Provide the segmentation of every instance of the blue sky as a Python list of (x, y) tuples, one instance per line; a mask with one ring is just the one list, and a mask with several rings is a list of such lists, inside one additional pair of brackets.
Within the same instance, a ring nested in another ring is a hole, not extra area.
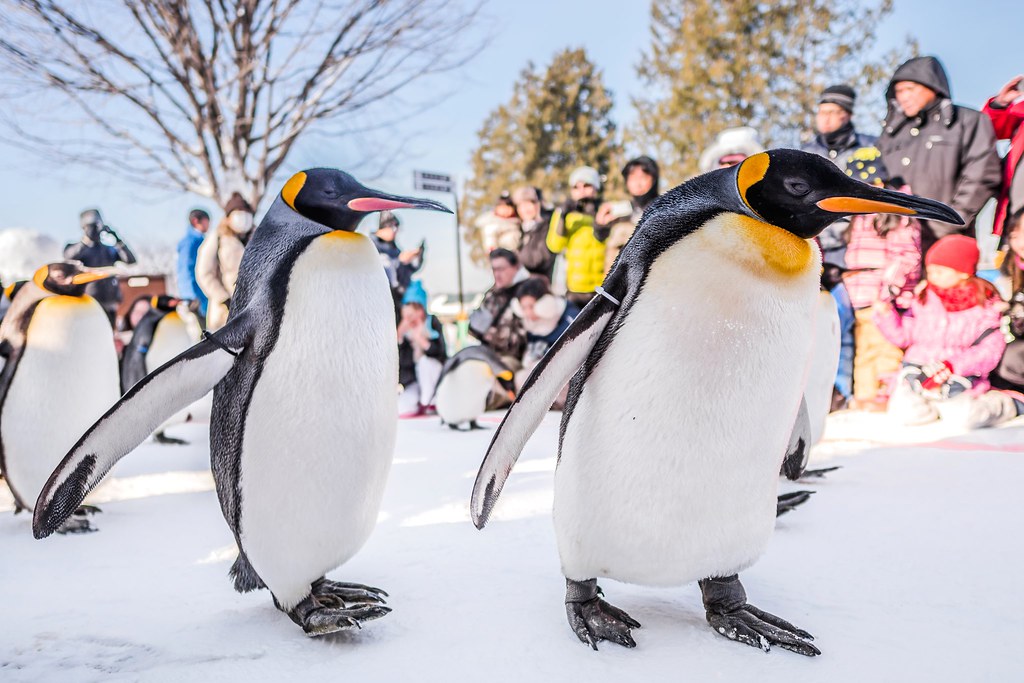
[[(543, 66), (559, 48), (583, 45), (604, 73), (605, 80), (616, 96), (618, 121), (625, 124), (633, 114), (628, 97), (639, 92), (634, 69), (648, 41), (648, 2), (617, 0), (491, 0), (487, 11), (492, 23), (492, 39), (465, 70), (439, 87), (448, 94), (443, 102), (409, 124), (425, 134), (411, 142), (405, 154), (379, 179), (368, 184), (395, 192), (410, 193), (413, 168), (449, 172), (464, 181), (477, 128), (489, 111), (507, 99), (516, 76), (529, 60)], [(0, 169), (5, 201), (0, 217), (0, 227), (30, 226), (64, 241), (78, 236), (77, 215), (82, 208), (99, 205), (107, 221), (130, 243), (174, 243), (183, 231), (185, 213), (194, 206), (213, 208), (210, 203), (194, 196), (157, 191), (90, 174), (83, 168), (64, 168), (15, 148), (2, 146), (5, 162)], [(1024, 72), (1024, 41), (1012, 39), (1024, 33), (1024, 2), (985, 3), (942, 0), (896, 0), (895, 12), (878, 29), (881, 49), (898, 45), (909, 31), (918, 38), (923, 54), (937, 54), (949, 71), (954, 100), (977, 108), (1011, 76)], [(442, 216), (406, 212), (399, 243), (410, 247), (427, 238), (429, 253), (423, 279), (429, 291), (454, 291), (454, 224)], [(345, 167), (343, 152), (320, 140), (299, 146), (290, 160), (295, 168), (316, 165)], [(468, 288), (486, 286), (487, 276), (467, 264)]]

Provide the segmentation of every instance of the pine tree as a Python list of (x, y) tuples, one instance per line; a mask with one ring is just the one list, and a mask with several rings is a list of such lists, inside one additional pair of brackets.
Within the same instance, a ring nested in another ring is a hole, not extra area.
[(723, 128), (744, 125), (754, 126), (767, 146), (796, 146), (802, 137), (812, 130), (817, 98), (823, 88), (836, 83), (850, 83), (859, 91), (858, 119), (874, 129), (885, 110), (867, 112), (882, 99), (878, 96), (896, 63), (916, 52), (916, 43), (909, 38), (906, 47), (872, 60), (878, 23), (892, 11), (892, 0), (881, 0), (873, 4), (858, 0), (778, 0), (769, 4), (758, 0), (651, 0), (651, 45), (636, 70), (650, 95), (632, 101), (637, 110), (636, 123), (627, 133), (629, 146), (656, 155), (670, 184), (681, 182), (696, 173), (700, 153)]
[(523, 183), (542, 188), (546, 199), (555, 199), (567, 193), (568, 176), (576, 166), (592, 165), (615, 183), (618, 173), (610, 173), (620, 162), (620, 150), (616, 136), (616, 126), (611, 117), (612, 93), (604, 87), (600, 70), (592, 63), (583, 49), (567, 49), (556, 54), (549, 66), (540, 73), (532, 62), (521, 72), (509, 101), (490, 113), (477, 133), (478, 145), (471, 158), (472, 177), (467, 183), (462, 211), (466, 241), (472, 245), (472, 258), (483, 263), (485, 258), (475, 223), (477, 217), (491, 210), (503, 190), (511, 190)]

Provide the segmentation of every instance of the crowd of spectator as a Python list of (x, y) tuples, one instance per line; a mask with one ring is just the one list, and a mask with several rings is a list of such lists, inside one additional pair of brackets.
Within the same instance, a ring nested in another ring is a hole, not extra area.
[[(863, 215), (835, 222), (818, 237), (825, 264), (822, 281), (837, 303), (843, 341), (832, 406), (890, 413), (907, 424), (937, 419), (965, 420), (972, 427), (995, 425), (1024, 412), (1024, 170), (1024, 77), (1014, 76), (978, 110), (953, 103), (948, 76), (937, 58), (913, 57), (896, 69), (886, 89), (887, 111), (877, 136), (856, 129), (852, 121), (858, 96), (849, 84), (832, 85), (819, 93), (813, 134), (802, 148), (828, 159), (847, 174), (866, 183), (936, 199), (952, 206), (965, 221), (962, 227), (907, 216)], [(648, 207), (659, 196), (660, 168), (651, 156), (637, 156), (620, 169), (625, 193), (605, 198), (606, 179), (592, 166), (576, 167), (567, 178), (568, 198), (549, 206), (539, 188), (522, 184), (499, 194), (492, 210), (476, 221), (494, 281), (468, 319), (468, 333), (500, 357), (521, 387), (531, 369), (595, 294)], [(402, 222), (385, 210), (371, 236), (392, 290), (400, 359), (401, 413), (411, 415), (431, 414), (430, 403), (448, 353), (441, 323), (431, 314), (423, 287), (413, 276), (423, 266), (424, 244), (403, 251), (395, 242)], [(224, 205), (224, 215), (213, 230), (207, 212), (193, 209), (178, 248), (177, 290), (211, 331), (220, 328), (227, 318), (240, 262), (254, 223), (254, 208), (237, 192)], [(81, 213), (82, 240), (66, 246), (65, 257), (95, 268), (136, 261), (133, 253), (94, 208)], [(744, 127), (722, 130), (698, 159), (701, 173), (731, 166), (765, 149), (755, 129)], [(996, 199), (993, 232), (999, 240), (994, 269), (978, 273), (980, 254), (974, 227), (984, 204)], [(112, 279), (94, 283), (92, 293), (113, 319), (121, 295)], [(1009, 140), (1009, 152), (1001, 159), (996, 144)], [(508, 401), (507, 392), (496, 387), (495, 398)]]

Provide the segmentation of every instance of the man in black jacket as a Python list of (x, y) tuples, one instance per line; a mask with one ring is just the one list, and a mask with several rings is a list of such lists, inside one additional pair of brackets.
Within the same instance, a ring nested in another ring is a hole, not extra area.
[[(826, 88), (819, 97), (815, 119), (816, 135), (802, 146), (802, 150), (827, 158), (845, 172), (849, 158), (856, 149), (876, 146), (876, 138), (856, 131), (852, 119), (856, 97), (854, 89), (848, 85), (838, 84)], [(849, 218), (842, 218), (826, 228), (817, 238), (822, 249), (824, 262), (845, 268), (845, 254), (849, 237)]]
[[(81, 241), (67, 244), (64, 249), (65, 260), (77, 261), (90, 268), (110, 267), (120, 262), (130, 265), (136, 263), (135, 255), (111, 227), (104, 223), (98, 209), (89, 209), (80, 213), (80, 226), (83, 232)], [(87, 285), (86, 292), (101, 304), (113, 326), (118, 305), (122, 298), (121, 291), (116, 279), (111, 278), (94, 282)], [(113, 246), (105, 244), (101, 241), (101, 237), (105, 232), (116, 242)]]
[(966, 225), (962, 228), (943, 223), (922, 221), (922, 249), (923, 253), (942, 236), (957, 232), (970, 236), (975, 234), (974, 220), (986, 201), (995, 195), (1000, 186), (1001, 172), (994, 130), (990, 120), (977, 110), (952, 104), (947, 75), (937, 58), (929, 56), (910, 59), (897, 69), (887, 89), (888, 112), (878, 146), (890, 172), (905, 179), (914, 193), (949, 204), (964, 218)]

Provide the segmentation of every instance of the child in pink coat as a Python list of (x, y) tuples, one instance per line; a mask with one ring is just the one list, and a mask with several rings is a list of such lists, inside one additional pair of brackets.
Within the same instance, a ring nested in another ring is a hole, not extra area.
[(925, 256), (926, 275), (907, 311), (901, 314), (890, 302), (875, 303), (875, 322), (886, 339), (904, 350), (903, 370), (889, 403), (889, 414), (904, 424), (922, 424), (945, 416), (966, 421), (971, 398), (984, 394), (990, 387), (988, 377), (998, 364), (1005, 346), (1005, 340), (999, 329), (1003, 303), (993, 286), (975, 275), (979, 254), (976, 240), (962, 235), (949, 235), (936, 242)]

